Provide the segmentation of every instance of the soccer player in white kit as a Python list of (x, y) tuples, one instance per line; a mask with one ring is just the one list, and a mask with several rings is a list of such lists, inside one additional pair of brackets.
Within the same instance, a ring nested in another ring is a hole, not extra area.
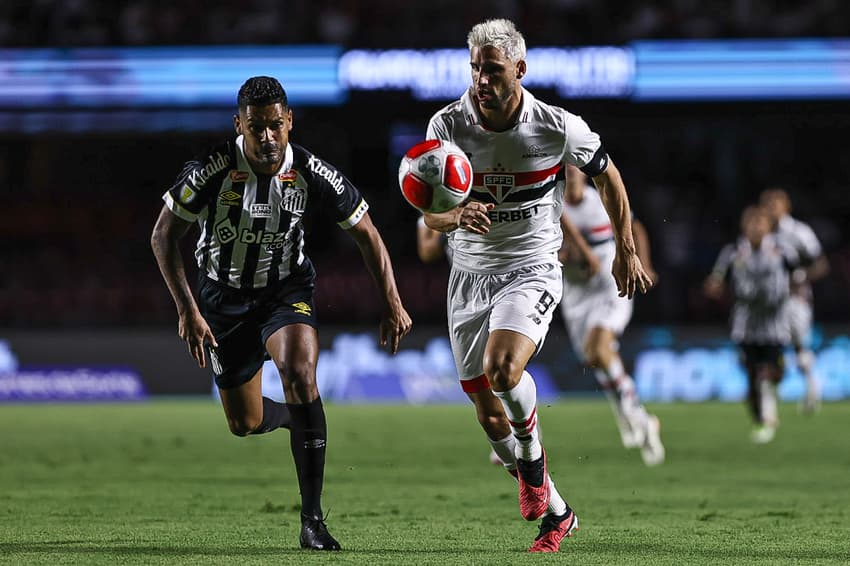
[[(626, 372), (618, 351), (618, 340), (631, 318), (633, 310), (633, 300), (620, 295), (610, 271), (616, 251), (611, 224), (599, 193), (594, 187), (587, 186), (587, 177), (576, 167), (567, 164), (565, 204), (563, 213), (565, 233), (574, 229), (579, 233), (565, 239), (561, 260), (564, 265), (564, 289), (561, 304), (561, 312), (575, 351), (584, 364), (594, 369), (595, 376), (609, 400), (617, 422), (623, 444), (627, 448), (639, 447), (644, 464), (651, 466), (662, 463), (665, 457), (665, 450), (660, 437), (660, 424), (657, 416), (647, 413), (640, 403), (633, 380)], [(652, 273), (648, 250), (648, 240), (637, 220), (633, 220), (632, 225), (642, 263), (648, 272)]]
[(816, 411), (820, 404), (821, 395), (819, 379), (814, 372), (815, 356), (810, 344), (813, 315), (813, 296), (811, 283), (825, 276), (829, 271), (829, 265), (817, 236), (809, 225), (791, 216), (791, 201), (786, 191), (779, 188), (772, 188), (761, 192), (760, 203), (772, 219), (774, 233), (797, 251), (803, 266), (795, 270), (792, 274), (791, 296), (789, 300), (788, 313), (790, 320), (793, 345), (795, 349), (797, 365), (804, 377), (806, 385), (806, 393), (800, 405), (801, 410), (805, 413), (810, 414)]
[(735, 301), (733, 305), (730, 319), (732, 339), (740, 348), (749, 383), (748, 401), (755, 426), (751, 433), (751, 441), (760, 444), (768, 443), (774, 438), (779, 422), (777, 406), (776, 387), (784, 373), (783, 349), (791, 344), (791, 329), (788, 315), (790, 291), (790, 273), (800, 265), (796, 250), (771, 232), (771, 220), (764, 207), (750, 206), (741, 214), (741, 236), (736, 243), (725, 246), (721, 251), (709, 276), (704, 283), (704, 290), (707, 296), (717, 299), (723, 296), (726, 277), (730, 276)]
[(526, 69), (524, 40), (511, 21), (499, 19), (474, 25), (468, 36), (472, 84), (459, 100), (438, 111), (428, 123), (427, 138), (453, 141), (466, 152), (475, 172), (469, 201), (445, 213), (424, 215), (428, 227), (448, 234), (453, 261), (448, 290), (448, 320), (450, 339), (461, 384), (475, 405), (479, 420), (497, 454), (518, 479), (520, 512), (526, 520), (544, 519), (530, 552), (557, 552), (562, 539), (578, 527), (577, 517), (553, 486), (538, 429), (536, 385), (525, 366), (541, 346), (562, 291), (562, 276), (557, 254), (562, 242), (560, 222), (565, 164), (575, 165), (588, 174), (605, 197), (616, 243), (613, 273), (621, 293), (630, 297), (638, 290), (645, 292), (652, 284), (637, 255), (631, 231), (631, 213), (623, 181), (595, 134), (580, 117), (540, 101), (520, 85)]

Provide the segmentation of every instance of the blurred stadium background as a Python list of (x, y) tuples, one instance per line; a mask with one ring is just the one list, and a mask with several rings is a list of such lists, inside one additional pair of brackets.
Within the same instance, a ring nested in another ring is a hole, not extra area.
[[(340, 167), (363, 190), (392, 255), (403, 298), (417, 326), (394, 360), (375, 350), (379, 300), (351, 241), (321, 218), (310, 218), (307, 245), (320, 273), (317, 301), (321, 323), (320, 383), (327, 399), (356, 402), (367, 400), (422, 402), (460, 400), (444, 331), (446, 266), (422, 266), (415, 254), (415, 214), (397, 191), (395, 172), (400, 154), (422, 135), (429, 115), (462, 92), (466, 82), (465, 33), (479, 19), (500, 16), (514, 18), (531, 48), (527, 85), (545, 99), (581, 115), (599, 132), (624, 175), (635, 212), (649, 230), (659, 285), (639, 300), (621, 349), (647, 400), (740, 399), (745, 385), (727, 334), (727, 309), (704, 298), (699, 287), (721, 246), (736, 236), (739, 211), (769, 185), (788, 188), (796, 216), (813, 225), (832, 265), (831, 275), (815, 285), (816, 347), (827, 400), (850, 396), (850, 300), (849, 176), (850, 9), (839, 1), (773, 2), (762, 0), (601, 3), (583, 0), (431, 2), (270, 0), (185, 2), (66, 0), (5, 0), (0, 7), (0, 184), (4, 189), (0, 297), (0, 400), (51, 399), (210, 393), (210, 374), (195, 367), (176, 334), (176, 315), (147, 243), (163, 192), (185, 161), (213, 141), (229, 135), (237, 87), (251, 74), (278, 76), (289, 92), (295, 115), (294, 139)], [(595, 391), (594, 379), (579, 370), (558, 317), (536, 365), (548, 396)], [(803, 384), (790, 363), (782, 397), (794, 400)]]

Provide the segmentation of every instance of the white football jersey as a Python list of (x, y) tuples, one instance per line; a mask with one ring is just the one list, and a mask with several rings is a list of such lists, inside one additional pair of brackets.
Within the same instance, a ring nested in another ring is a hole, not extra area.
[(813, 261), (822, 254), (822, 247), (817, 237), (811, 227), (807, 224), (788, 215), (786, 215), (779, 220), (776, 231), (781, 239), (796, 250), (802, 262), (807, 263)]
[[(775, 232), (778, 238), (797, 252), (801, 266), (810, 266), (823, 252), (820, 242), (811, 227), (807, 224), (789, 215), (784, 215), (778, 222)], [(797, 269), (801, 277), (791, 277), (796, 282), (792, 289), (792, 293), (801, 298), (807, 303), (811, 303), (813, 299), (813, 292), (811, 283), (805, 277), (805, 269), (801, 267)], [(811, 319), (811, 312), (807, 316)]]
[[(585, 188), (582, 201), (576, 204), (565, 202), (564, 211), (569, 220), (581, 234), (587, 243), (595, 250), (597, 246), (611, 242), (613, 243), (613, 231), (609, 217), (596, 188), (588, 186)], [(596, 257), (602, 257), (601, 253), (595, 252)]]
[(488, 234), (482, 235), (459, 229), (449, 234), (449, 245), (453, 251), (454, 267), (476, 273), (505, 273), (523, 267), (546, 263), (555, 263), (562, 240), (560, 225), (564, 185), (564, 164), (570, 164), (578, 167), (591, 177), (607, 169), (608, 159), (599, 138), (580, 117), (537, 100), (531, 93), (523, 89), (521, 106), (516, 125), (503, 132), (491, 131), (482, 125), (475, 103), (468, 90), (460, 99), (438, 111), (430, 120), (426, 138), (451, 141), (464, 150), (471, 162), (474, 174), (470, 199), (496, 205), (488, 214), (492, 223)]

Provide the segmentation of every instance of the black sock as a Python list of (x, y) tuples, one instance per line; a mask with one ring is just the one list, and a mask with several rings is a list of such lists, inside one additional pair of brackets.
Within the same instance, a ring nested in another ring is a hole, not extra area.
[(266, 397), (262, 397), (263, 409), (263, 413), (261, 425), (255, 434), (260, 434), (272, 431), (282, 427), (289, 428), (291, 419), (289, 410), (286, 404), (278, 402)]
[(313, 402), (305, 404), (287, 404), (291, 417), (291, 448), (297, 472), (302, 504), (302, 515), (311, 518), (322, 518), (321, 497), (325, 460), (327, 428), (325, 416), (321, 399), (317, 398)]
[(544, 469), (545, 471), (543, 456), (534, 461), (528, 461), (518, 458), (517, 461), (517, 469), (523, 480), (527, 483), (534, 487), (539, 487), (543, 484), (544, 478)]
[(761, 397), (759, 389), (759, 380), (755, 369), (748, 371), (748, 398), (747, 396), (748, 406), (752, 417), (756, 424), (761, 424), (762, 422)]

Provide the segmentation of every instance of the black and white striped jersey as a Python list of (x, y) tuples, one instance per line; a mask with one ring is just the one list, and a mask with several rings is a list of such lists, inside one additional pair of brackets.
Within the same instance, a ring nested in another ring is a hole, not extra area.
[(758, 248), (754, 248), (746, 238), (740, 238), (737, 243), (728, 245), (721, 251), (713, 270), (714, 276), (723, 277), (728, 271), (730, 275), (735, 299), (731, 314), (732, 340), (739, 343), (786, 345), (790, 343), (790, 324), (787, 308), (790, 291), (790, 273), (800, 263), (796, 250), (772, 235), (766, 235)]
[(166, 206), (181, 219), (199, 224), (201, 230), (195, 253), (199, 268), (210, 278), (234, 288), (245, 289), (263, 288), (284, 279), (305, 260), (303, 220), (307, 206), (327, 208), (340, 227), (346, 230), (358, 223), (368, 210), (368, 205), (354, 185), (334, 167), (296, 144), (287, 144), (284, 163), (275, 176), (259, 175), (251, 170), (243, 151), (243, 135), (215, 147), (202, 157), (187, 162), (173, 185), (163, 196)]

